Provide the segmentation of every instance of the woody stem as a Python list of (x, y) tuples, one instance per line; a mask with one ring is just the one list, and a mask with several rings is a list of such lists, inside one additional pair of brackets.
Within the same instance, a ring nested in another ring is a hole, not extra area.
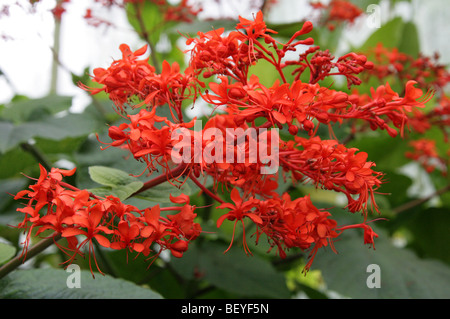
[(414, 200), (406, 203), (394, 209), (393, 208), (393, 212), (398, 214), (425, 203), (433, 198), (433, 197), (441, 195), (449, 191), (450, 191), (450, 184), (449, 184), (430, 195), (424, 198)]
[(208, 189), (201, 183), (191, 174), (190, 173), (189, 177), (203, 192), (212, 198), (220, 203), (224, 203), (224, 201), (219, 197)]
[(144, 191), (163, 183), (167, 181), (169, 176), (170, 177), (177, 177), (183, 174), (187, 167), (184, 163), (182, 163), (176, 167), (165, 174), (162, 174), (144, 183), (144, 185), (137, 191), (133, 194), (130, 196), (134, 196)]
[(25, 151), (31, 154), (47, 171), (51, 171), (51, 165), (50, 163), (44, 155), (35, 145), (25, 142), (20, 144), (20, 147)]
[[(61, 235), (55, 233), (50, 237), (45, 239), (32, 246), (26, 253), (27, 259), (31, 259), (33, 257), (37, 255), (52, 245), (57, 241), (61, 239)], [(14, 270), (18, 268), (22, 263), (23, 265), (24, 260), (21, 254), (12, 259), (0, 268), (0, 279), (4, 277)]]

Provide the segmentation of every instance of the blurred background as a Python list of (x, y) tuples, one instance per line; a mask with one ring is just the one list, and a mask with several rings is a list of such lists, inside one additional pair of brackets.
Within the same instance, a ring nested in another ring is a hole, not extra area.
[[(55, 7), (56, 1), (49, 0), (36, 2), (33, 6), (27, 0), (3, 0), (0, 5), (0, 72), (0, 103), (8, 103), (15, 94), (24, 95), (33, 98), (45, 96), (49, 91), (52, 71), (55, 22), (51, 10)], [(125, 11), (113, 6), (108, 8), (100, 5), (99, 1), (89, 0), (78, 0), (64, 4), (65, 11), (60, 28), (59, 59), (64, 68), (58, 66), (57, 94), (74, 96), (74, 109), (81, 108), (90, 102), (86, 94), (74, 85), (69, 71), (81, 76), (86, 68), (105, 67), (112, 61), (120, 43), (128, 43), (133, 49), (143, 45), (143, 40), (138, 37), (129, 23)], [(431, 0), (391, 1), (383, 0), (379, 2), (381, 24), (396, 16), (400, 16), (406, 21), (413, 21), (419, 29), (420, 49), (425, 55), (431, 55), (438, 51), (441, 55), (440, 61), (446, 64), (450, 62), (450, 28), (448, 28), (449, 10), (442, 9), (449, 5), (446, 0)], [(237, 19), (239, 15), (250, 19), (259, 1), (237, 1), (196, 0), (191, 3), (202, 2), (204, 10), (199, 16), (200, 19)], [(265, 20), (274, 24), (298, 22), (312, 18), (313, 22), (315, 16), (308, 0), (276, 0)], [(374, 30), (367, 22), (367, 15), (363, 15), (352, 24), (345, 27), (336, 54), (348, 51), (351, 46), (359, 47)], [(88, 24), (84, 18), (87, 8), (92, 8), (98, 17), (112, 24), (101, 24), (98, 28)], [(371, 1), (360, 1), (362, 10), (367, 10)], [(180, 1), (174, 0), (168, 2), (177, 3)]]

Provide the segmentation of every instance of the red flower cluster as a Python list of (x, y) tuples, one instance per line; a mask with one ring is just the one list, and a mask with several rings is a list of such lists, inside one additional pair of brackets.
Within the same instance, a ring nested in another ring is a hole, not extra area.
[[(169, 1), (165, 0), (118, 0), (95, 0), (96, 3), (99, 3), (103, 6), (109, 8), (114, 6), (117, 7), (124, 7), (128, 5), (135, 5), (137, 10), (143, 10), (140, 6), (145, 4), (147, 2), (155, 6), (163, 17), (164, 23), (169, 23), (173, 21), (180, 22), (192, 22), (195, 17), (204, 9), (199, 5), (194, 6), (190, 4), (188, 0), (180, 0), (178, 4), (173, 4)], [(91, 25), (96, 26), (103, 24), (109, 25), (112, 23), (92, 16), (92, 8), (88, 8), (86, 12), (85, 18)]]
[(318, 136), (310, 138), (295, 137), (295, 141), (286, 142), (284, 147), (280, 151), (280, 162), (284, 170), (292, 172), (296, 179), (300, 181), (311, 181), (317, 186), (345, 194), (348, 200), (348, 204), (347, 208), (352, 212), (362, 211), (367, 212), (368, 201), (372, 200), (373, 208), (377, 211), (374, 195), (375, 190), (381, 185), (381, 173), (371, 170), (375, 163), (367, 161), (368, 154), (364, 152), (357, 153), (358, 149), (352, 148), (348, 148), (334, 140), (322, 140)]
[[(347, 209), (352, 212), (363, 211), (365, 221), (369, 204), (377, 211), (374, 194), (382, 182), (380, 173), (373, 170), (375, 164), (367, 160), (367, 154), (356, 149), (349, 149), (333, 140), (323, 140), (315, 135), (319, 125), (348, 121), (362, 121), (369, 124), (372, 129), (385, 129), (392, 137), (398, 134), (391, 124), (402, 132), (408, 121), (407, 114), (428, 101), (429, 96), (422, 97), (422, 91), (414, 87), (415, 81), (406, 83), (405, 96), (401, 97), (386, 84), (373, 90), (371, 96), (344, 93), (320, 86), (319, 81), (328, 76), (345, 75), (350, 86), (361, 83), (356, 75), (373, 67), (365, 56), (352, 53), (342, 56), (335, 63), (328, 51), (319, 51), (320, 47), (314, 47), (299, 55), (299, 61), (287, 61), (283, 59), (288, 51), (295, 51), (298, 44), (313, 45), (313, 39), (295, 40), (313, 29), (309, 21), (284, 44), (271, 37), (277, 32), (267, 28), (260, 11), (253, 21), (241, 18), (236, 30), (225, 35), (223, 28), (205, 33), (199, 32), (197, 38), (187, 38), (187, 44), (192, 46), (188, 51), (191, 55), (188, 73), (182, 76), (165, 62), (164, 76), (148, 72), (131, 72), (122, 78), (117, 77), (123, 70), (139, 70), (147, 61), (134, 59), (143, 52), (129, 53), (130, 59), (125, 56), (107, 69), (94, 70), (94, 81), (103, 84), (101, 89), (110, 94), (111, 99), (122, 104), (136, 97), (150, 110), (141, 110), (137, 115), (128, 115), (129, 123), (110, 127), (109, 134), (113, 141), (109, 145), (127, 147), (136, 159), (145, 161), (150, 171), (157, 169), (152, 163), (158, 163), (166, 168), (166, 174), (170, 179), (169, 156), (177, 146), (188, 146), (190, 150), (201, 150), (201, 157), (196, 156), (195, 152), (180, 153), (176, 160), (183, 158), (184, 174), (193, 179), (206, 192), (223, 204), (218, 207), (231, 210), (218, 220), (219, 227), (226, 218), (243, 224), (246, 217), (258, 226), (257, 239), (265, 233), (271, 245), (276, 246), (281, 256), (285, 256), (284, 249), (293, 247), (312, 250), (312, 257), (318, 248), (330, 243), (339, 233), (329, 213), (320, 211), (305, 197), (288, 203), (288, 194), (280, 197), (273, 191), (278, 187), (276, 174), (261, 175), (262, 161), (231, 161), (222, 153), (218, 155), (218, 150), (234, 149), (232, 154), (239, 154), (245, 159), (251, 158), (249, 145), (261, 137), (260, 129), (287, 127), (290, 134), (295, 136), (292, 141), (274, 140), (265, 134), (264, 139), (268, 149), (276, 142), (278, 154), (277, 162), (285, 174), (290, 173), (295, 181), (313, 183), (318, 187), (345, 194), (348, 201)], [(155, 110), (165, 104), (180, 112), (182, 106), (175, 101), (195, 100), (195, 94), (201, 92), (194, 85), (202, 87), (201, 77), (207, 78), (216, 75), (220, 81), (209, 83), (209, 89), (200, 95), (207, 102), (224, 110), (224, 114), (211, 116), (205, 126), (198, 132), (193, 131), (194, 121), (184, 122), (182, 116), (173, 117), (176, 123), (157, 116)], [(276, 82), (270, 87), (263, 86), (256, 75), (249, 76), (249, 68), (260, 60), (268, 61), (277, 71), (283, 83)], [(233, 205), (225, 202), (202, 186), (195, 178), (203, 174), (212, 175), (216, 191), (219, 184), (231, 184)], [(252, 128), (257, 130), (256, 136), (246, 135), (244, 146), (226, 142), (227, 129), (241, 129), (245, 131)], [(294, 71), (297, 76), (292, 83), (287, 83), (284, 69), (294, 65), (300, 66)], [(164, 87), (150, 84), (158, 78), (175, 79)], [(310, 70), (310, 83), (303, 83), (298, 76), (306, 69)], [(175, 130), (183, 130), (187, 139), (180, 141), (172, 137)], [(118, 98), (114, 91), (118, 86), (126, 94)], [(207, 129), (214, 129), (222, 134), (207, 134)], [(359, 226), (367, 230), (371, 228), (365, 222)], [(307, 133), (308, 138), (295, 135)], [(240, 197), (238, 187), (241, 191), (246, 200)], [(245, 239), (244, 250), (249, 252)], [(205, 156), (205, 150), (213, 160)], [(366, 243), (374, 243), (366, 238)]]
[(257, 229), (253, 234), (257, 244), (262, 236), (266, 235), (272, 251), (273, 247), (282, 259), (286, 257), (286, 251), (292, 248), (298, 248), (302, 250), (310, 250), (309, 260), (304, 269), (306, 273), (311, 266), (318, 249), (330, 245), (335, 252), (333, 242), (344, 230), (354, 228), (364, 228), (364, 244), (374, 245), (373, 239), (378, 236), (365, 220), (360, 224), (338, 227), (336, 221), (330, 218), (331, 214), (314, 206), (309, 196), (299, 197), (293, 201), (288, 193), (283, 193), (281, 196), (275, 193), (272, 197), (266, 200), (258, 199), (254, 197), (242, 198), (235, 187), (231, 192), (231, 198), (234, 204), (224, 203), (217, 208), (229, 209), (229, 212), (221, 216), (217, 221), (217, 227), (221, 226), (224, 220), (234, 221), (233, 238), (227, 252), (233, 243), (235, 228), (239, 221), (244, 229), (243, 243), (244, 251), (248, 254), (252, 254), (246, 242), (244, 217), (255, 223)]
[[(312, 203), (309, 196), (302, 197), (292, 200), (287, 192), (280, 196), (277, 194), (266, 200), (262, 200), (252, 197), (245, 200), (240, 196), (238, 191), (235, 187), (231, 192), (231, 198), (234, 204), (226, 203), (222, 204), (218, 208), (225, 209), (229, 209), (229, 212), (221, 216), (216, 223), (219, 228), (225, 219), (234, 221), (234, 229), (239, 221), (241, 222), (244, 230), (244, 249), (247, 254), (251, 254), (245, 240), (245, 231), (244, 218), (246, 217), (256, 224), (257, 229), (253, 235), (255, 235), (257, 244), (262, 235), (266, 235), (271, 246), (271, 248), (276, 247), (277, 252), (282, 258), (286, 258), (286, 250), (295, 247), (306, 250), (313, 246), (310, 256), (310, 259), (304, 270), (308, 271), (312, 263), (314, 257), (318, 249), (329, 244), (332, 246), (332, 240), (339, 235), (336, 231), (337, 224), (334, 220), (329, 219), (330, 213), (316, 208)], [(233, 239), (230, 244), (231, 247)]]
[(444, 94), (439, 97), (437, 105), (433, 108), (429, 110), (419, 110), (415, 109), (409, 116), (409, 121), (413, 130), (421, 134), (425, 133), (431, 129), (431, 127), (436, 127), (440, 129), (444, 137), (445, 141), (448, 141), (448, 129), (450, 126), (450, 98)]
[(113, 62), (108, 69), (98, 68), (94, 69), (94, 76), (93, 81), (103, 85), (101, 88), (92, 89), (85, 87), (84, 88), (90, 90), (93, 95), (103, 91), (109, 94), (110, 99), (115, 102), (116, 105), (123, 113), (127, 103), (132, 102), (132, 97), (142, 102), (132, 107), (139, 107), (145, 105), (157, 106), (167, 104), (175, 111), (181, 122), (182, 116), (181, 108), (183, 101), (196, 95), (196, 82), (188, 68), (184, 73), (180, 73), (180, 66), (175, 62), (171, 65), (166, 61), (163, 62), (163, 66), (161, 74), (156, 74), (154, 68), (148, 62), (149, 58), (138, 60), (139, 57), (145, 54), (147, 46), (142, 47), (134, 52), (131, 51), (128, 45), (123, 44), (119, 47), (122, 52), (122, 59)]
[[(168, 250), (176, 257), (181, 257), (188, 248), (189, 242), (197, 237), (201, 231), (201, 226), (193, 221), (196, 216), (194, 212), (195, 207), (189, 205), (189, 198), (185, 196), (171, 198), (174, 203), (182, 203), (183, 207), (169, 207), (164, 210), (180, 210), (176, 214), (165, 217), (160, 216), (160, 209), (159, 205), (140, 211), (136, 207), (124, 204), (117, 198), (113, 196), (102, 198), (94, 195), (86, 190), (80, 190), (62, 181), (63, 177), (75, 174), (75, 169), (69, 171), (55, 168), (48, 172), (40, 165), (41, 173), (36, 183), (30, 186), (30, 190), (20, 191), (14, 198), (27, 200), (27, 205), (17, 210), (25, 214), (24, 219), (17, 227), (26, 231), (23, 254), (25, 258), (32, 232), (37, 236), (47, 230), (54, 230), (53, 237), (61, 236), (67, 240), (67, 247), (57, 244), (60, 249), (70, 257), (65, 263), (71, 264), (77, 256), (84, 256), (83, 247), (88, 246), (89, 263), (92, 274), (91, 258), (92, 254), (97, 269), (101, 272), (98, 266), (94, 251), (94, 240), (102, 246), (114, 249), (124, 249), (131, 252), (136, 252), (148, 256), (157, 249), (156, 253), (148, 258), (156, 258), (163, 250)], [(81, 243), (78, 237), (82, 237)]]
[[(271, 36), (277, 32), (267, 28), (260, 11), (253, 20), (241, 18), (235, 31), (225, 34), (223, 29), (201, 33), (195, 38), (187, 37), (191, 64), (183, 73), (177, 64), (164, 61), (161, 74), (157, 74), (144, 55), (145, 47), (132, 52), (126, 44), (121, 45), (122, 59), (113, 62), (109, 68), (95, 68), (93, 80), (103, 86), (99, 88), (85, 88), (93, 93), (106, 92), (123, 116), (124, 123), (109, 128), (110, 146), (126, 148), (137, 160), (144, 162), (150, 173), (163, 167), (162, 180), (185, 182), (189, 178), (205, 193), (220, 203), (219, 208), (229, 210), (216, 221), (219, 228), (225, 220), (234, 221), (234, 227), (251, 220), (256, 226), (256, 243), (264, 236), (281, 257), (286, 257), (286, 250), (296, 247), (310, 252), (310, 260), (306, 266), (307, 271), (318, 249), (330, 245), (345, 229), (364, 228), (366, 243), (373, 245), (373, 239), (377, 236), (367, 224), (368, 206), (377, 211), (374, 194), (382, 182), (382, 173), (373, 170), (375, 164), (367, 160), (368, 155), (354, 148), (348, 148), (334, 140), (324, 140), (316, 136), (319, 125), (348, 122), (369, 124), (369, 128), (387, 130), (392, 137), (397, 135), (396, 127), (402, 134), (411, 112), (424, 106), (431, 96), (414, 87), (416, 82), (408, 81), (403, 98), (394, 92), (388, 84), (373, 89), (370, 96), (346, 93), (322, 87), (319, 82), (328, 76), (344, 75), (350, 86), (359, 84), (358, 74), (372, 68), (365, 56), (349, 53), (334, 62), (329, 52), (312, 47), (293, 61), (286, 61), (286, 52), (297, 50), (299, 44), (313, 46), (313, 38), (297, 40), (312, 31), (312, 23), (306, 22), (285, 44)], [(139, 211), (112, 198), (101, 199), (79, 190), (66, 190), (59, 178), (51, 178), (43, 171), (35, 190), (20, 192), (16, 198), (30, 197), (29, 204), (23, 210), (28, 216), (19, 227), (50, 227), (44, 219), (56, 218), (53, 229), (73, 242), (69, 248), (77, 255), (81, 247), (95, 239), (102, 245), (116, 249), (125, 249), (148, 255), (154, 242), (179, 258), (188, 247), (188, 243), (200, 234), (200, 226), (194, 222), (195, 213), (186, 195), (172, 200), (182, 205), (178, 214), (161, 217), (158, 206)], [(346, 208), (352, 213), (362, 211), (364, 223), (339, 227), (329, 212), (316, 208), (308, 196), (292, 199), (289, 194), (278, 195), (278, 172), (260, 172), (270, 161), (280, 167), (286, 179), (289, 174), (294, 182), (311, 183), (317, 187), (344, 194), (348, 201)], [(195, 129), (195, 119), (186, 122), (183, 116), (183, 107), (199, 98), (223, 110), (222, 114), (211, 114), (206, 124), (199, 129)], [(263, 60), (275, 69), (281, 79), (270, 86), (263, 85), (256, 75), (250, 75), (250, 67)], [(307, 84), (297, 76), (290, 84), (286, 70), (295, 65), (294, 76), (309, 68), (311, 76)], [(215, 184), (211, 192), (197, 178), (211, 176)], [(226, 202), (218, 195), (218, 190), (231, 188), (231, 203)], [(159, 108), (169, 108), (172, 119), (156, 115)], [(285, 129), (291, 136), (286, 142), (277, 131), (269, 128)], [(210, 82), (208, 90), (202, 80), (215, 75), (220, 82)], [(127, 115), (128, 105), (141, 110)], [(74, 238), (82, 234), (87, 238), (79, 244)], [(244, 232), (244, 251), (250, 252)], [(47, 212), (42, 217), (38, 211), (45, 207)], [(229, 132), (242, 132), (242, 138)]]
[[(355, 93), (352, 98), (355, 104), (347, 112), (343, 117), (361, 119), (370, 124), (370, 128), (374, 130), (378, 128), (384, 129), (393, 137), (397, 136), (398, 132), (387, 124), (391, 123), (400, 130), (401, 137), (404, 133), (404, 128), (409, 125), (410, 116), (420, 108), (424, 108), (426, 103), (432, 99), (434, 92), (430, 90), (424, 95), (421, 89), (414, 87), (415, 81), (411, 80), (406, 83), (404, 91), (404, 97), (400, 97), (397, 93), (392, 90), (388, 83), (384, 86), (379, 86), (376, 90), (371, 88), (371, 95)], [(364, 126), (358, 130), (365, 130)]]
[(448, 162), (445, 158), (440, 156), (436, 147), (436, 142), (437, 141), (425, 138), (420, 139), (411, 141), (410, 144), (414, 150), (405, 152), (405, 156), (421, 164), (428, 173), (432, 172), (436, 169), (441, 170), (443, 175), (447, 174), (446, 170)]
[[(361, 85), (361, 80), (355, 76), (362, 72), (373, 68), (373, 63), (368, 61), (366, 56), (356, 54), (352, 52), (338, 58), (336, 62), (333, 62), (334, 58), (328, 50), (320, 51), (320, 46), (316, 46), (310, 48), (300, 55), (300, 59), (297, 61), (287, 61), (285, 65), (298, 65), (300, 66), (291, 73), (296, 75), (296, 79), (299, 79), (305, 70), (305, 69), (309, 69), (310, 73), (310, 78), (309, 83), (316, 83), (324, 79), (328, 76), (338, 75), (342, 75), (346, 77), (348, 86), (349, 88), (354, 85)], [(308, 61), (308, 55), (315, 53), (314, 54)]]
[(385, 48), (382, 43), (378, 43), (374, 49), (366, 53), (374, 62), (374, 67), (365, 74), (364, 80), (368, 80), (371, 76), (383, 81), (390, 76), (396, 77), (402, 83), (412, 80), (416, 81), (421, 88), (432, 88), (435, 90), (442, 90), (450, 81), (450, 74), (445, 65), (439, 63), (439, 55), (437, 54), (431, 57), (425, 56), (421, 54), (416, 58), (400, 51), (396, 48)]
[[(435, 96), (437, 101), (435, 108), (424, 109), (422, 104), (419, 108), (406, 109), (407, 113), (399, 109), (389, 115), (394, 123), (401, 123), (400, 127), (408, 126), (412, 131), (423, 135), (433, 127), (440, 129), (446, 142), (448, 141), (448, 133), (450, 109), (449, 99), (445, 94), (444, 90), (450, 81), (450, 74), (445, 65), (439, 63), (439, 57), (436, 53), (433, 57), (428, 57), (421, 54), (416, 58), (402, 52), (395, 48), (386, 48), (380, 42), (372, 51), (368, 52), (368, 56), (374, 59), (374, 67), (363, 74), (362, 79), (367, 81), (374, 77), (382, 81), (390, 77), (396, 78), (401, 84), (406, 82), (405, 95), (410, 96), (409, 101), (414, 102), (421, 94), (421, 89), (411, 87), (414, 82), (420, 88), (428, 88), (428, 94), (422, 99), (423, 105)], [(435, 142), (424, 137), (418, 140), (409, 142), (414, 150), (406, 152), (406, 157), (417, 161), (430, 173), (438, 167), (445, 175), (447, 159), (437, 153)], [(365, 98), (361, 103), (368, 102)]]
[[(110, 146), (127, 148), (132, 153), (135, 159), (146, 163), (146, 167), (150, 172), (155, 171), (159, 166), (169, 171), (169, 162), (172, 162), (172, 150), (177, 141), (171, 137), (173, 133), (176, 129), (189, 128), (193, 126), (195, 122), (174, 124), (164, 117), (155, 116), (156, 108), (151, 111), (143, 109), (138, 113), (133, 115), (128, 115), (130, 123), (123, 123), (118, 126), (110, 126), (109, 131), (109, 136), (113, 141), (110, 143), (103, 143)], [(167, 124), (161, 127), (155, 126), (158, 124)]]
[(355, 20), (363, 14), (363, 10), (351, 2), (346, 0), (331, 0), (328, 4), (324, 4), (320, 2), (310, 1), (310, 5), (316, 10), (320, 10), (322, 23), (326, 25), (330, 30), (334, 30), (336, 26), (342, 23), (354, 23)]

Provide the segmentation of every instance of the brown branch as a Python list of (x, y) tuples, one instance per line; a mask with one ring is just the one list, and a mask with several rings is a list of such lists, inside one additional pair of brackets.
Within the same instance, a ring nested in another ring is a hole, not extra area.
[[(29, 249), (26, 254), (26, 259), (28, 260), (32, 258), (40, 253), (52, 245), (57, 241), (61, 239), (61, 235), (56, 233), (47, 238), (40, 241)], [(16, 269), (22, 264), (24, 263), (25, 259), (21, 254), (12, 259), (0, 268), (0, 279), (4, 277)]]
[(160, 176), (155, 177), (155, 178), (144, 183), (144, 185), (137, 191), (130, 196), (131, 197), (137, 195), (142, 192), (167, 181), (168, 181), (168, 178), (172, 177), (176, 178), (179, 177), (184, 174), (187, 168), (186, 164), (182, 163), (176, 167), (165, 174), (161, 174)]
[(190, 173), (189, 177), (204, 193), (220, 203), (224, 203), (224, 200), (223, 200), (215, 194), (213, 193), (202, 184), (191, 174)]
[(398, 214), (413, 208), (425, 203), (430, 200), (436, 196), (439, 196), (449, 191), (450, 191), (450, 184), (449, 184), (430, 195), (423, 198), (414, 200), (406, 203), (393, 209), (394, 213)]

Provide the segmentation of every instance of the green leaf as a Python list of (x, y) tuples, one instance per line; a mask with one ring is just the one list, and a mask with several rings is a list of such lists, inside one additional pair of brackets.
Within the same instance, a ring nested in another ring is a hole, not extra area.
[(102, 197), (106, 197), (110, 195), (117, 197), (122, 201), (123, 201), (128, 198), (132, 195), (137, 191), (142, 188), (143, 184), (143, 183), (139, 181), (135, 181), (125, 185), (120, 185), (113, 187), (105, 187), (90, 189), (91, 192), (98, 196)]
[(5, 106), (1, 115), (5, 119), (9, 120), (15, 123), (19, 123), (27, 121), (31, 119), (33, 115), (37, 115), (42, 112), (51, 114), (55, 114), (62, 111), (67, 110), (71, 107), (72, 103), (72, 97), (66, 96), (49, 95), (45, 97), (37, 99), (21, 99), (17, 101), (13, 101)]
[(182, 257), (171, 262), (175, 270), (181, 275), (186, 278), (193, 279), (195, 273), (202, 274), (202, 278), (211, 284), (223, 290), (243, 296), (250, 297), (283, 298), (289, 298), (290, 294), (287, 288), (285, 279), (282, 273), (277, 272), (270, 262), (257, 255), (251, 256), (247, 256), (241, 247), (233, 247), (226, 253), (224, 253), (228, 246), (215, 242), (204, 242), (201, 247), (193, 246)]
[(0, 136), (2, 137), (0, 140), (0, 152), (2, 152), (3, 153), (7, 147), (9, 137), (14, 128), (14, 126), (12, 123), (8, 122), (0, 122)]
[(177, 34), (180, 32), (184, 34), (188, 34), (192, 37), (196, 36), (198, 32), (206, 32), (223, 28), (226, 30), (235, 30), (237, 21), (231, 20), (223, 20), (217, 19), (219, 20), (201, 21), (198, 20), (191, 23), (181, 23), (167, 30)]
[(80, 271), (80, 288), (68, 288), (67, 283), (71, 275), (75, 276), (74, 272), (67, 272), (61, 269), (33, 269), (31, 270), (18, 270), (10, 274), (6, 277), (0, 280), (0, 298), (7, 299), (161, 299), (160, 295), (150, 289), (138, 286), (128, 281), (107, 276), (96, 275), (95, 280), (89, 271)]
[(84, 135), (79, 137), (70, 137), (60, 140), (55, 140), (39, 138), (35, 138), (36, 143), (36, 147), (43, 153), (48, 155), (49, 154), (62, 154), (66, 155), (71, 154), (77, 151), (86, 138)]
[(85, 67), (81, 75), (77, 75), (73, 73), (72, 74), (72, 83), (77, 86), (78, 86), (81, 81), (81, 83), (85, 83), (89, 82), (90, 78), (90, 67)]
[(142, 199), (143, 199), (157, 203), (170, 203), (170, 195), (175, 197), (184, 194), (188, 196), (193, 194), (192, 188), (196, 186), (192, 186), (189, 180), (180, 188), (178, 188), (168, 182), (165, 182), (143, 192), (138, 194), (136, 197)]
[(3, 212), (6, 207), (12, 202), (14, 202), (14, 195), (18, 192), (26, 187), (27, 181), (26, 179), (22, 178), (13, 178), (9, 179), (6, 179), (0, 180), (0, 212)]
[[(347, 230), (334, 245), (339, 254), (334, 253), (330, 250), (319, 250), (315, 258), (312, 269), (320, 269), (328, 289), (337, 292), (345, 297), (369, 299), (373, 298), (382, 299), (405, 299), (424, 298), (437, 299), (450, 297), (450, 268), (443, 263), (433, 260), (420, 259), (410, 250), (393, 246), (388, 237), (384, 232), (375, 229), (380, 238), (375, 239), (376, 251), (363, 245), (362, 234), (356, 230)], [(381, 288), (369, 288), (367, 284), (368, 278), (373, 272), (368, 272), (368, 266), (373, 264), (378, 265), (380, 270)]]
[(254, 65), (250, 67), (249, 72), (249, 76), (254, 75), (256, 75), (259, 79), (260, 83), (268, 87), (271, 87), (277, 79), (280, 79), (280, 76), (276, 69), (268, 62), (265, 60), (261, 59)]
[(413, 57), (417, 58), (420, 51), (419, 37), (418, 32), (416, 25), (412, 22), (406, 22), (404, 26), (402, 31), (402, 35), (398, 46), (398, 50), (407, 54)]
[(0, 151), (4, 152), (13, 148), (19, 144), (27, 141), (32, 138), (37, 137), (46, 138), (52, 140), (62, 140), (69, 137), (77, 137), (89, 134), (96, 130), (98, 123), (96, 120), (91, 117), (84, 114), (79, 114), (69, 113), (60, 117), (47, 117), (38, 121), (33, 121), (22, 123), (11, 128), (7, 126), (3, 125), (3, 130), (5, 130), (7, 134), (2, 137), (6, 140), (0, 144), (2, 147)]
[(376, 47), (378, 43), (382, 43), (384, 47), (391, 48), (397, 47), (401, 40), (402, 39), (404, 23), (402, 18), (398, 17), (389, 21), (378, 29), (373, 33), (369, 37), (366, 41), (357, 51), (362, 52), (372, 49)]
[(391, 171), (393, 167), (397, 168), (411, 161), (405, 157), (405, 153), (408, 148), (408, 146), (404, 139), (399, 136), (392, 138), (384, 131), (378, 131), (375, 136), (365, 136), (359, 137), (346, 145), (348, 147), (355, 147), (368, 154), (368, 161), (375, 162), (376, 165), (375, 170), (380, 171), (385, 171), (383, 170)]
[(122, 185), (126, 185), (137, 181), (137, 179), (129, 174), (121, 170), (104, 166), (90, 166), (89, 169), (89, 174), (92, 180), (96, 182), (101, 185), (107, 186), (114, 187)]
[(145, 185), (135, 177), (119, 169), (102, 166), (90, 166), (88, 169), (89, 175), (92, 180), (97, 183), (105, 187), (93, 188), (89, 190), (97, 196), (105, 197), (111, 195), (117, 197), (122, 201), (128, 198)]
[(0, 265), (6, 262), (16, 255), (16, 249), (15, 247), (11, 245), (6, 243), (0, 242)]
[[(119, 169), (103, 166), (92, 166), (88, 169), (91, 179), (97, 183), (107, 187), (90, 189), (93, 193), (99, 196), (104, 196), (111, 192), (120, 198), (127, 198), (143, 186), (143, 182), (139, 181), (139, 179)], [(136, 195), (136, 198), (142, 199), (156, 203), (170, 203), (170, 195), (175, 196), (175, 197), (184, 194), (190, 196), (192, 193), (193, 186), (189, 180), (180, 188), (176, 187), (168, 182), (157, 185)]]
[(408, 190), (412, 184), (412, 179), (404, 175), (399, 174), (392, 171), (382, 170), (385, 175), (383, 179), (384, 182), (381, 186), (377, 191), (380, 195), (382, 197), (389, 201), (391, 209), (392, 208), (399, 206), (406, 202), (409, 199), (408, 194)]
[[(155, 44), (159, 41), (160, 35), (162, 30), (160, 26), (164, 21), (164, 17), (159, 8), (157, 4), (150, 1), (147, 1), (139, 3), (127, 5), (126, 9), (128, 20), (131, 25), (137, 32), (141, 37), (145, 33), (149, 37), (150, 41)], [(140, 7), (139, 10), (140, 14), (142, 17), (141, 21), (137, 18), (137, 14), (136, 7)]]
[(0, 156), (0, 178), (20, 177), (22, 173), (26, 174), (26, 170), (31, 167), (33, 168), (37, 167), (36, 159), (29, 153), (20, 148), (14, 148), (5, 153)]
[(431, 208), (413, 211), (408, 213), (407, 219), (402, 225), (411, 232), (412, 238), (410, 245), (421, 256), (425, 258), (436, 258), (450, 264), (450, 246), (446, 243), (450, 243), (450, 217), (449, 210), (445, 208)]

